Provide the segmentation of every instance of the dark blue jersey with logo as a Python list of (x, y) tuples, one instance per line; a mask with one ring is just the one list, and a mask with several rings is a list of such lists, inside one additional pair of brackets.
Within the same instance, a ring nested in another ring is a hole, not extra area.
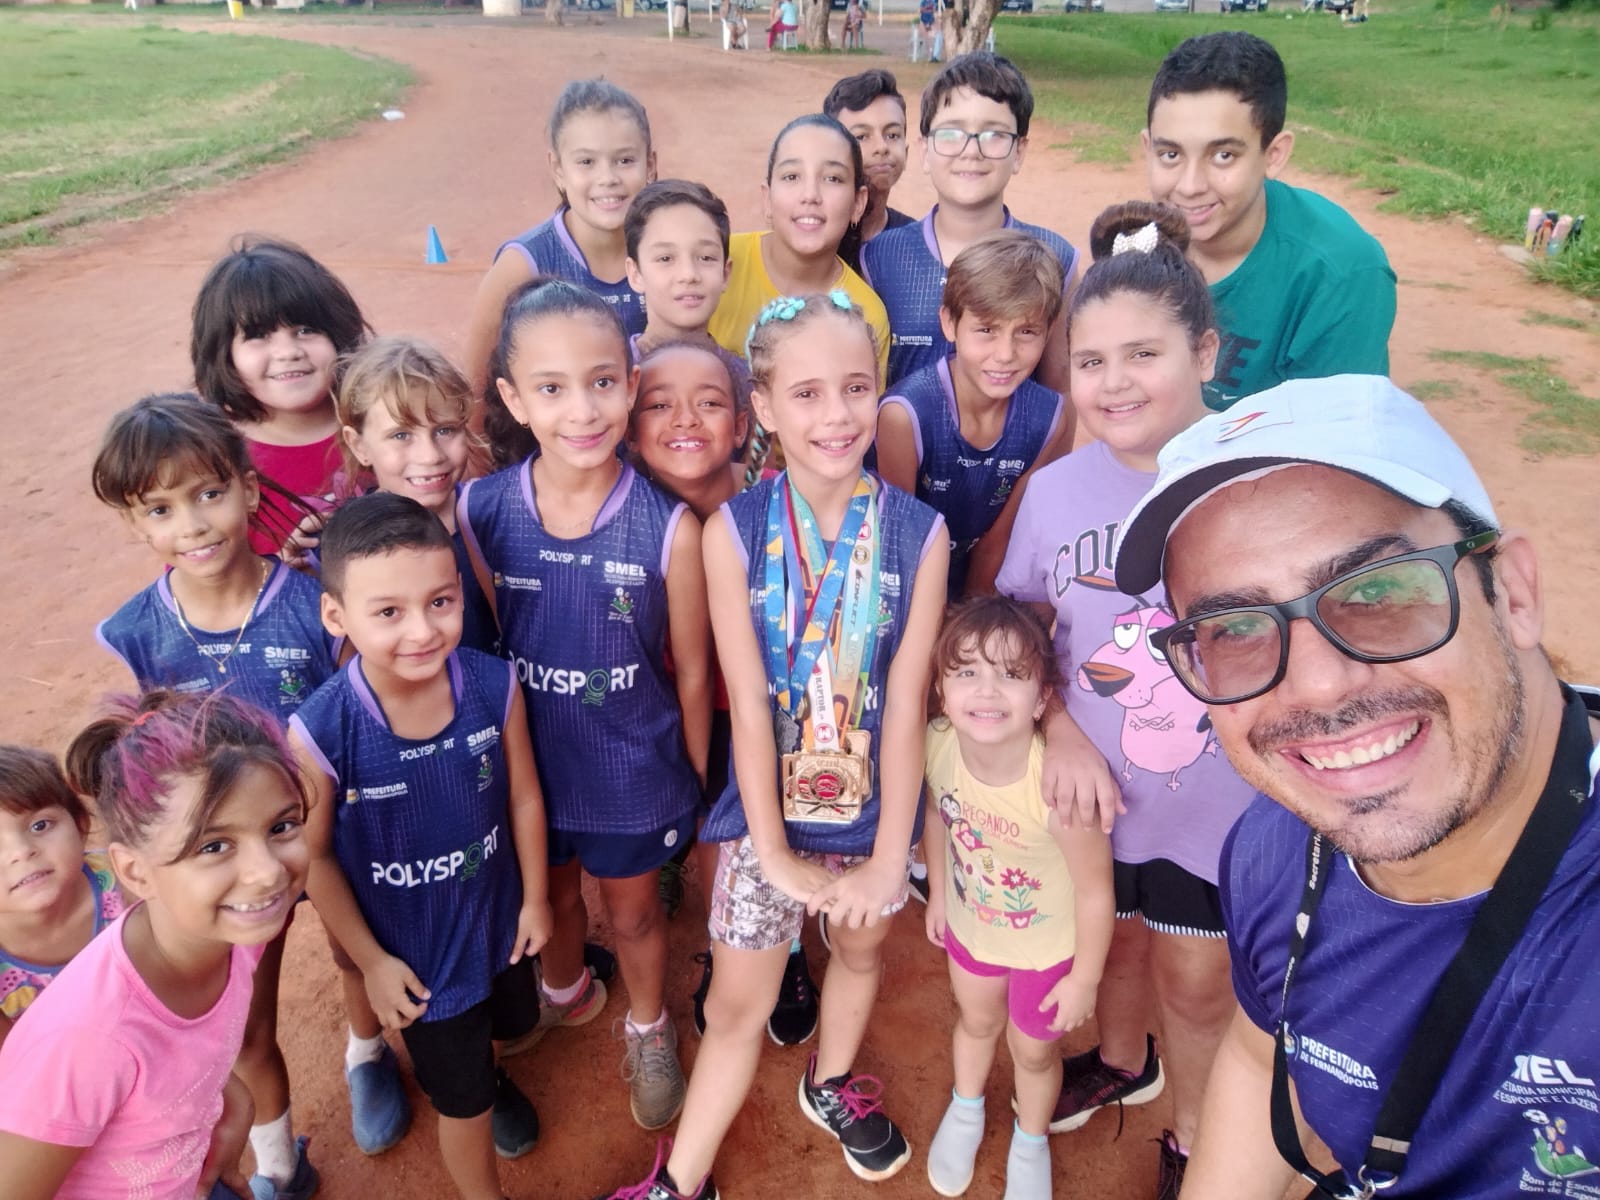
[[(891, 336), (886, 384), (891, 387), (916, 370), (931, 366), (948, 356), (953, 348), (941, 330), (939, 319), (947, 273), (933, 228), (937, 205), (918, 223), (885, 230), (866, 243), (861, 250), (862, 275), (878, 294), (888, 313)], [(1069, 286), (1077, 263), (1078, 251), (1061, 236), (1043, 228), (1015, 220), (1006, 209), (1003, 226), (1034, 235), (1058, 257)]]
[(447, 660), (455, 713), (431, 739), (396, 736), (364, 676), (359, 654), (304, 706), (290, 723), (334, 785), (334, 850), (370, 931), (384, 949), (408, 964), (432, 994), (422, 1022), (456, 1016), (489, 997), (491, 981), (509, 961), (521, 900), (521, 877), (509, 820), (509, 784), (502, 739), (513, 696), (514, 675), (504, 660), (461, 648)]
[(335, 673), (342, 640), (329, 635), (321, 622), (319, 583), (282, 563), (273, 561), (253, 614), (243, 630), (211, 631), (181, 625), (168, 573), (133, 597), (96, 628), (97, 639), (128, 666), (141, 689), (166, 688), (192, 695), (222, 690), (265, 709), (281, 726), (320, 685)]
[[(890, 485), (880, 483), (878, 497), (880, 558), (878, 627), (857, 728), (871, 734), (872, 790), (858, 819), (847, 825), (786, 821), (786, 834), (790, 846), (798, 850), (857, 855), (871, 854), (876, 833), (880, 804), (877, 768), (884, 692), (891, 662), (899, 649), (909, 612), (917, 570), (935, 538), (945, 536), (941, 518), (933, 509)], [(764, 607), (768, 508), (775, 480), (768, 478), (721, 506), (737, 531), (738, 546), (748, 567), (752, 619), (759, 645), (765, 645), (766, 616)], [(745, 836), (749, 832), (736, 776), (716, 801), (699, 835), (706, 841), (725, 841)], [(918, 803), (912, 842), (921, 837), (922, 805)], [(769, 697), (775, 687), (769, 671)]]
[(461, 532), (477, 548), (492, 575), (504, 653), (512, 660), (524, 691), (550, 827), (573, 832), (639, 834), (669, 826), (699, 803), (699, 785), (684, 746), (681, 708), (665, 663), (668, 633), (666, 578), (674, 533), (687, 506), (670, 499), (626, 465), (587, 535), (567, 540), (548, 533), (540, 519), (528, 461), (466, 485)]
[(569, 206), (562, 204), (550, 219), (533, 229), (503, 243), (496, 251), (496, 259), (508, 251), (522, 256), (535, 277), (548, 277), (566, 280), (597, 294), (613, 307), (630, 336), (643, 333), (646, 325), (645, 297), (629, 285), (626, 274), (618, 281), (601, 280), (593, 274), (584, 256), (568, 231), (564, 218)]
[(959, 411), (948, 358), (905, 377), (880, 403), (899, 406), (910, 415), (918, 462), (916, 497), (944, 515), (951, 543), (949, 593), (952, 598), (962, 595), (971, 550), (997, 519), (1021, 474), (1029, 469), (1058, 430), (1063, 410), (1062, 396), (1030, 380), (1024, 380), (1010, 399), (1000, 438), (987, 448), (975, 448), (961, 435)]

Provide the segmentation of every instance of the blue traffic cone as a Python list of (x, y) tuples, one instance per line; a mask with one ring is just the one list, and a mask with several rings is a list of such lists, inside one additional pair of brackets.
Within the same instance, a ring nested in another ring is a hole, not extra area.
[(425, 261), (428, 264), (443, 264), (449, 261), (443, 249), (436, 227), (430, 223), (427, 233), (427, 245)]

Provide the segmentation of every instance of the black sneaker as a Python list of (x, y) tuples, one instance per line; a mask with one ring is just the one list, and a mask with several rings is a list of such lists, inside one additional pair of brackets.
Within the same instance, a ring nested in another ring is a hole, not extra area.
[(497, 1069), (496, 1093), (492, 1113), (492, 1135), (496, 1154), (502, 1158), (515, 1159), (528, 1153), (537, 1142), (540, 1130), (538, 1117), (531, 1101), (521, 1092), (503, 1069)]
[(910, 897), (925, 905), (928, 903), (930, 882), (925, 868), (924, 873), (920, 876), (914, 873), (908, 873), (908, 892)]
[(692, 995), (693, 1005), (693, 1023), (696, 1034), (703, 1037), (705, 1030), (705, 1003), (711, 985), (713, 962), (711, 951), (706, 951), (695, 955), (693, 960), (703, 965), (702, 977)]
[(1081, 1128), (1099, 1109), (1115, 1104), (1119, 1107), (1147, 1103), (1160, 1095), (1164, 1088), (1164, 1075), (1153, 1036), (1147, 1035), (1147, 1055), (1144, 1067), (1136, 1076), (1106, 1065), (1100, 1057), (1098, 1045), (1081, 1054), (1063, 1058), (1063, 1082), (1049, 1127), (1052, 1134)]
[(593, 978), (602, 983), (609, 983), (614, 977), (617, 967), (617, 960), (612, 952), (597, 943), (585, 942), (583, 949), (583, 964)]
[(866, 1181), (881, 1181), (896, 1175), (910, 1159), (911, 1150), (903, 1134), (882, 1110), (881, 1098), (882, 1084), (875, 1076), (848, 1074), (813, 1083), (817, 1057), (813, 1053), (798, 1090), (800, 1107), (808, 1119), (834, 1136), (841, 1143), (847, 1165), (856, 1176)]
[(1172, 1131), (1164, 1130), (1159, 1141), (1159, 1158), (1156, 1200), (1178, 1200), (1189, 1156), (1182, 1153)]
[(596, 1200), (719, 1200), (717, 1188), (709, 1173), (696, 1190), (689, 1192), (681, 1191), (668, 1173), (666, 1162), (672, 1143), (671, 1139), (664, 1138), (659, 1141), (655, 1163), (649, 1176), (638, 1184), (625, 1187), (596, 1198)]
[(819, 1004), (816, 986), (809, 972), (804, 949), (788, 954), (778, 1000), (767, 1022), (767, 1030), (772, 1041), (781, 1046), (799, 1045), (810, 1039), (816, 1031), (818, 1023)]

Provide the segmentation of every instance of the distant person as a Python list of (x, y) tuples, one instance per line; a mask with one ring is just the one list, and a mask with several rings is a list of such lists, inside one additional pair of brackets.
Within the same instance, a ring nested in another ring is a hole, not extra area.
[[(1005, 188), (1023, 166), (1035, 98), (1022, 74), (1009, 60), (985, 50), (952, 59), (929, 83), (921, 99), (922, 163), (939, 201), (920, 223), (885, 232), (862, 248), (863, 275), (883, 300), (892, 332), (886, 383), (890, 387), (912, 372), (945, 359), (952, 344), (941, 328), (939, 313), (949, 265), (962, 250), (984, 234), (1003, 228), (1017, 228), (1043, 241), (1060, 260), (1067, 298), (1075, 280), (1079, 252), (1056, 232), (1015, 220), (1005, 203)], [(1065, 395), (1067, 385), (1065, 325), (1059, 317), (1053, 324), (1035, 378), (1049, 389)], [(1069, 445), (1072, 415), (1067, 413)]]
[(1270, 43), (1246, 32), (1224, 31), (1187, 39), (1165, 58), (1151, 86), (1143, 141), (1153, 198), (1182, 210), (1191, 226), (1189, 256), (1210, 284), (1222, 338), (1214, 377), (1206, 386), (1206, 405), (1215, 411), (1286, 380), (1349, 373), (1388, 374), (1388, 342), (1396, 311), (1396, 278), (1379, 243), (1346, 212), (1319, 194), (1277, 181), (1293, 150), (1294, 133), (1284, 128), (1288, 89), (1282, 60)]
[(798, 11), (793, 0), (777, 0), (772, 11), (772, 22), (767, 28), (768, 39), (767, 48), (770, 52), (782, 34), (795, 32), (799, 28)]
[(930, 47), (929, 62), (940, 63), (943, 52), (943, 37), (942, 30), (939, 26), (940, 7), (939, 0), (921, 0), (918, 13), (921, 37), (924, 43)]
[(840, 246), (839, 255), (854, 271), (860, 272), (860, 247), (883, 231), (915, 222), (912, 217), (889, 206), (890, 194), (905, 172), (908, 156), (906, 105), (893, 74), (879, 67), (838, 80), (823, 102), (823, 113), (839, 120), (860, 143), (869, 189), (868, 208), (852, 226)]
[(864, 48), (864, 29), (865, 13), (860, 0), (849, 0), (843, 24), (841, 39), (843, 49), (848, 50), (852, 48), (859, 49)]

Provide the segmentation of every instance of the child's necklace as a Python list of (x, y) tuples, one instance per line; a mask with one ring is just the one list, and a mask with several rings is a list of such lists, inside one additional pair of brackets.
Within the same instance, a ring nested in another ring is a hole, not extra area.
[(238, 630), (232, 644), (220, 657), (201, 643), (189, 625), (175, 589), (172, 594), (179, 625), (194, 645), (196, 650), (214, 665), (219, 674), (226, 674), (227, 663), (240, 645), (244, 634), (254, 615), (271, 573), (271, 563), (262, 559), (263, 572), (261, 581), (245, 617)]

